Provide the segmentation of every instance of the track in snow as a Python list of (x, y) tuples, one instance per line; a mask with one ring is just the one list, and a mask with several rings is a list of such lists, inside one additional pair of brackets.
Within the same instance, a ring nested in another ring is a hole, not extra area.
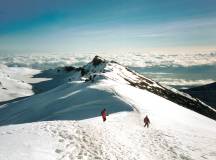
[(6, 156), (10, 160), (16, 159), (21, 160), (36, 159), (40, 156), (42, 160), (50, 159), (65, 160), (95, 159), (102, 160), (123, 160), (127, 159), (134, 160), (169, 160), (193, 160), (198, 160), (215, 159), (216, 155), (215, 149), (216, 139), (207, 135), (203, 134), (184, 131), (170, 130), (169, 127), (160, 126), (159, 128), (153, 121), (149, 128), (144, 128), (143, 123), (143, 115), (136, 112), (119, 112), (111, 115), (107, 117), (107, 120), (104, 124), (101, 117), (93, 118), (80, 121), (54, 121), (31, 123), (27, 124), (6, 126), (0, 128), (0, 140), (2, 144), (0, 147), (0, 159), (4, 159)]
[(103, 160), (116, 159), (120, 160), (129, 159), (133, 160), (142, 159), (155, 159), (157, 158), (162, 160), (173, 159), (186, 159), (184, 160), (192, 159), (188, 153), (181, 148), (181, 144), (178, 139), (165, 134), (160, 131), (153, 128), (144, 128), (142, 122), (141, 122), (137, 113), (131, 113), (130, 119), (125, 120), (124, 118), (128, 118), (130, 116), (121, 116), (118, 119), (119, 114), (116, 114), (114, 119), (109, 119), (109, 116), (107, 122), (103, 123), (101, 119), (91, 119), (79, 122), (71, 121), (64, 121), (60, 123), (50, 122), (45, 128), (46, 131), (50, 133), (53, 137), (58, 138), (58, 143), (57, 147), (55, 151), (58, 155), (58, 160), (91, 159), (99, 159)]

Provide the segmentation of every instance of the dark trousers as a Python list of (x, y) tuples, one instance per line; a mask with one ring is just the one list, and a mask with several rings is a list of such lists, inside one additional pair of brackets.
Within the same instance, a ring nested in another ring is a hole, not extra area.
[(146, 127), (148, 128), (149, 127), (149, 123), (145, 123), (144, 127), (148, 126)]

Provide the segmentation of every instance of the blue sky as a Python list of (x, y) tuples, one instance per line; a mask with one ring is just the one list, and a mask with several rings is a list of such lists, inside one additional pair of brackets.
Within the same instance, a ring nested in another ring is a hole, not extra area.
[(191, 52), (216, 51), (216, 0), (121, 0), (0, 0), (0, 53), (83, 53), (100, 52), (104, 53), (115, 52), (163, 52), (167, 53), (178, 52)]

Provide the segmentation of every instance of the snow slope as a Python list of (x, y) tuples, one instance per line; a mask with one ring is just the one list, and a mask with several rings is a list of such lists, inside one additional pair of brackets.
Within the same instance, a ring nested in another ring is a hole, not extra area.
[(111, 114), (106, 122), (103, 124), (101, 117), (78, 121), (50, 121), (0, 127), (0, 138), (1, 142), (0, 149), (0, 159), (4, 159), (11, 160), (15, 159), (19, 160), (40, 159), (44, 160), (61, 159), (65, 160), (70, 159), (82, 159), (123, 160), (127, 159), (146, 160), (155, 160), (159, 159), (164, 160), (186, 159), (203, 160), (207, 159), (211, 160), (215, 159), (216, 155), (215, 149), (216, 145), (215, 130), (215, 124), (210, 120), (206, 118), (196, 119), (196, 121), (202, 120), (202, 124), (198, 126), (192, 127), (189, 125), (180, 125), (174, 122), (170, 125), (162, 119), (159, 121), (150, 116), (152, 121), (151, 127), (147, 129), (143, 127), (142, 114), (134, 112), (121, 112), (119, 113)]
[[(0, 102), (5, 101), (6, 101), (20, 97), (22, 97), (29, 96), (33, 94), (32, 87), (31, 85), (27, 83), (22, 80), (16, 79), (15, 75), (17, 75), (16, 73), (24, 73), (19, 71), (21, 71), (21, 70), (17, 71), (16, 71), (13, 69), (6, 67), (8, 66), (0, 65)], [(24, 75), (22, 74), (23, 75), (19, 75), (20, 76)], [(23, 68), (22, 70), (23, 71)]]
[[(216, 158), (216, 122), (204, 116), (170, 101), (147, 90), (131, 85), (131, 81), (135, 83), (139, 78), (135, 73), (129, 71), (124, 67), (116, 63), (101, 63), (102, 59), (99, 59), (84, 66), (85, 70), (79, 69), (75, 69), (80, 72), (72, 72), (68, 74), (66, 79), (70, 78), (70, 80), (55, 88), (43, 93), (28, 98), (20, 101), (0, 106), (0, 139), (1, 143), (0, 148), (0, 159), (6, 159), (11, 160), (15, 157), (20, 160), (35, 159), (121, 159), (141, 159), (145, 160), (172, 159), (198, 159), (202, 160), (207, 159), (211, 160)], [(161, 85), (149, 79), (145, 79), (148, 84), (149, 89), (165, 89)], [(107, 121), (103, 123), (99, 112), (105, 107), (109, 113)], [(143, 128), (143, 119), (146, 114), (149, 116), (151, 123), (150, 128)]]
[(23, 97), (30, 96), (34, 94), (34, 90), (32, 84), (47, 80), (48, 79), (42, 78), (33, 78), (33, 76), (40, 73), (40, 71), (38, 70), (20, 67), (8, 67), (4, 65), (0, 64), (0, 104), (4, 103), (7, 101), (18, 99)]

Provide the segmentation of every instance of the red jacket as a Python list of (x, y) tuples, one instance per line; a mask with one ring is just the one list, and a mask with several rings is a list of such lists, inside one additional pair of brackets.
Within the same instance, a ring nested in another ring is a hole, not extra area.
[(104, 109), (101, 113), (103, 120), (104, 122), (106, 119), (106, 111)]

